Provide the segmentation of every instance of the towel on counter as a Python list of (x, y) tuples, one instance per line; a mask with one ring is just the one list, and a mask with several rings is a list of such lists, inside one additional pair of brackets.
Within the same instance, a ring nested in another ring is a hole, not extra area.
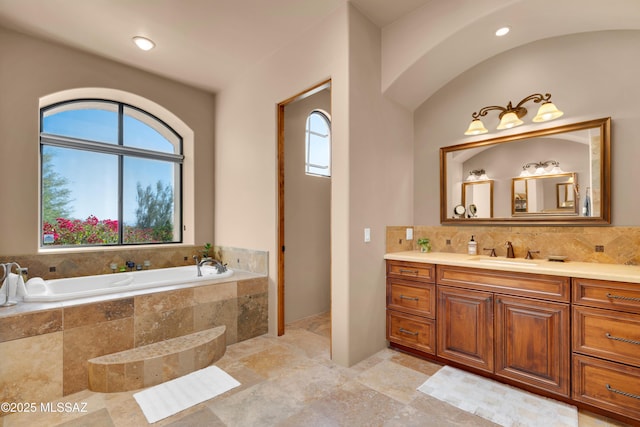
[(13, 273), (9, 273), (8, 277), (4, 281), (2, 286), (0, 289), (0, 300), (3, 303), (7, 301), (7, 286), (9, 289), (9, 301), (22, 301), (25, 295), (27, 294), (25, 284), (22, 275), (17, 274)]

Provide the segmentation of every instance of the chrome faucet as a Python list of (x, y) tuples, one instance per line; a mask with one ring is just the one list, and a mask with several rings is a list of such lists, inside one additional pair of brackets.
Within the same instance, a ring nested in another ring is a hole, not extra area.
[(197, 258), (199, 257), (195, 255), (193, 257), (196, 262), (197, 270), (197, 276), (202, 278), (201, 266), (208, 263), (212, 264), (216, 269), (219, 274), (227, 271), (227, 267), (218, 261), (213, 258), (209, 257), (205, 257), (201, 259)]
[(509, 258), (515, 258), (514, 250), (511, 242), (509, 241), (507, 241), (505, 245), (507, 249), (507, 253), (506, 257)]

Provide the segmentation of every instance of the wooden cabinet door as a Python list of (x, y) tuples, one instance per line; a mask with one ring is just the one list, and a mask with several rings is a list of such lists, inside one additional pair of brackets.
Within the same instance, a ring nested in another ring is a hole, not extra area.
[(489, 372), (493, 372), (494, 363), (493, 344), (493, 293), (439, 286), (438, 290), (437, 325), (437, 353), (440, 357), (457, 362)]
[(496, 329), (495, 334), (495, 374), (568, 397), (570, 390), (570, 313), (568, 304), (554, 303), (524, 298), (496, 295), (495, 302)]

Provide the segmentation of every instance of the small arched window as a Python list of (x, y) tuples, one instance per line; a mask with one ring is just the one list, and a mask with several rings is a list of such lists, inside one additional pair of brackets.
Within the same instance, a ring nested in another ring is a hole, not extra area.
[(73, 99), (41, 108), (40, 126), (41, 196), (41, 247), (55, 247), (167, 243), (182, 242), (182, 172), (183, 156), (182, 137), (164, 122), (153, 115), (129, 104), (104, 99)]
[(331, 176), (331, 125), (330, 120), (327, 114), (318, 110), (314, 110), (309, 115), (306, 122), (306, 137), (305, 170), (306, 174), (329, 177)]

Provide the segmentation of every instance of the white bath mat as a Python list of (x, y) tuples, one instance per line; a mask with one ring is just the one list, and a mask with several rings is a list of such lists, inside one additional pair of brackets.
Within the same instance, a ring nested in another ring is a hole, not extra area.
[(216, 366), (211, 366), (144, 390), (133, 395), (143, 412), (149, 423), (153, 423), (177, 413), (190, 407), (223, 393), (240, 385), (238, 381)]
[(564, 403), (549, 399), (454, 368), (445, 365), (417, 389), (419, 391), (448, 403), (458, 408), (486, 419), (505, 427), (537, 427), (541, 426), (550, 427), (578, 427), (578, 413), (576, 407)]

